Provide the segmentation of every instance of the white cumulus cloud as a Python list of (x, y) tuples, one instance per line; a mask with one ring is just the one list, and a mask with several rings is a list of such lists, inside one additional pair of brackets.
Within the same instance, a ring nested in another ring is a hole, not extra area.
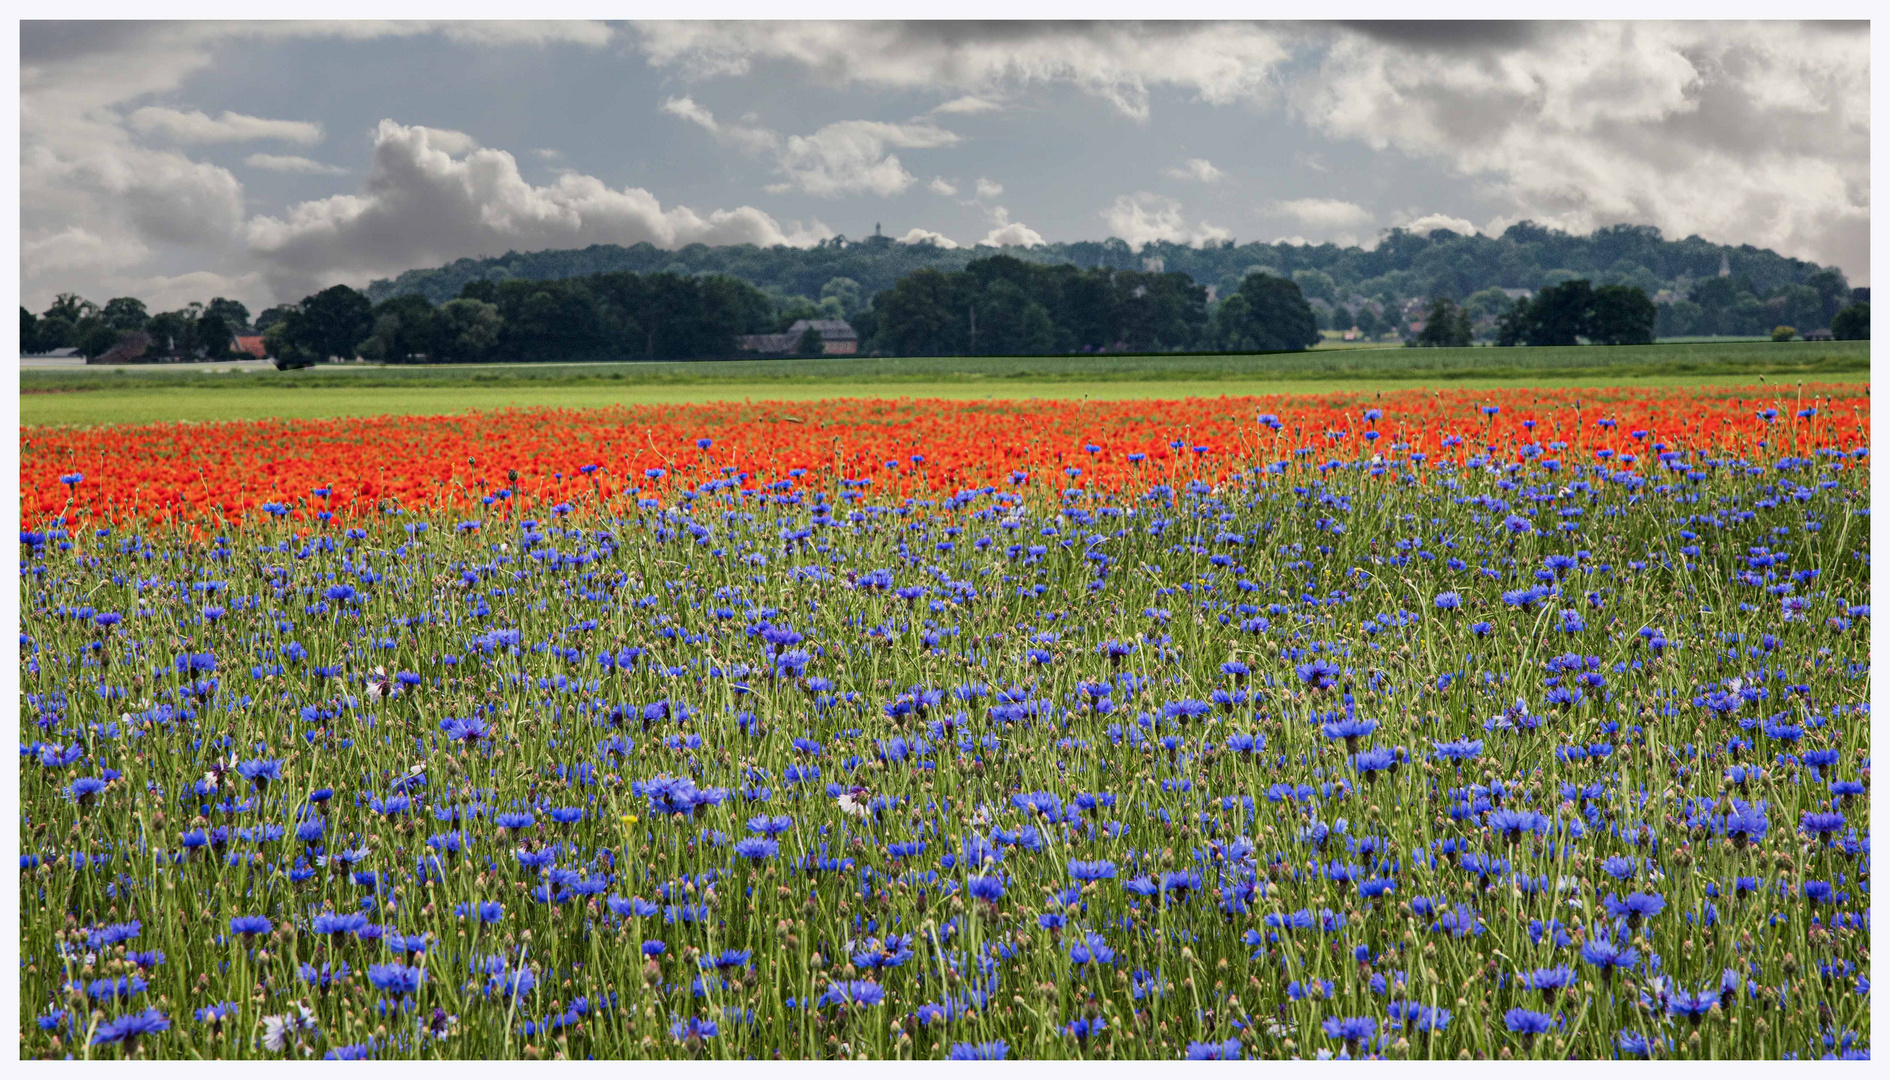
[(163, 135), (182, 143), (214, 143), (256, 140), (274, 140), (313, 145), (322, 141), (324, 134), (321, 124), (300, 121), (267, 119), (226, 111), (213, 118), (201, 110), (188, 112), (162, 107), (148, 106), (136, 110), (127, 117), (128, 124), (140, 133)]
[(1750, 243), (1868, 273), (1870, 35), (1866, 24), (1659, 22), (1589, 22), (1460, 28), (1447, 39), (1388, 24), (1335, 35), (1317, 68), (1291, 84), (1292, 112), (1321, 133), (1436, 160), (1512, 207), (1507, 214), (1580, 233), (1618, 222), (1658, 225), (1670, 239), (1695, 234), (1716, 242)]
[(995, 225), (979, 243), (984, 246), (999, 247), (1018, 246), (1027, 247), (1040, 245), (1045, 242), (1038, 232), (1021, 223), (1011, 221), (1008, 210), (1000, 205), (991, 211)]
[(1422, 235), (1437, 229), (1447, 229), (1460, 235), (1469, 236), (1476, 235), (1479, 231), (1473, 223), (1466, 219), (1442, 213), (1433, 212), (1412, 218), (1408, 221), (1401, 223), (1401, 227), (1410, 232)]
[[(992, 23), (935, 21), (897, 22), (649, 22), (636, 27), (641, 49), (653, 64), (678, 67), (694, 78), (742, 75), (757, 61), (791, 62), (832, 82), (954, 90), (981, 101), (999, 96), (1006, 86), (1066, 83), (1103, 99), (1127, 116), (1146, 121), (1152, 87), (1176, 87), (1214, 105), (1270, 98), (1277, 68), (1291, 57), (1290, 45), (1307, 34), (1298, 27), (1196, 22)], [(958, 111), (976, 111), (969, 103)]]
[(51, 234), (23, 239), (21, 247), (21, 262), (23, 274), (30, 276), (65, 270), (90, 270), (113, 269), (137, 263), (146, 257), (148, 251), (142, 243), (112, 242), (92, 231), (80, 226), (72, 226)]
[(277, 155), (257, 153), (246, 156), (243, 163), (251, 167), (271, 172), (325, 175), (338, 175), (346, 173), (345, 169), (315, 161), (306, 157), (294, 155)]
[(946, 197), (954, 197), (958, 192), (958, 188), (943, 177), (936, 177), (927, 185), (929, 190), (935, 194)]
[(1150, 242), (1161, 241), (1198, 246), (1233, 238), (1230, 231), (1203, 221), (1192, 225), (1186, 221), (1178, 200), (1147, 192), (1120, 196), (1100, 213), (1112, 234), (1137, 249)]
[(1003, 106), (999, 102), (986, 98), (973, 95), (965, 95), (953, 99), (934, 107), (933, 112), (951, 114), (976, 114), (1002, 110)]
[(920, 244), (929, 243), (943, 249), (953, 249), (961, 246), (954, 241), (940, 233), (913, 226), (906, 234), (897, 238), (897, 242), (908, 244)]
[[(61, 291), (77, 291), (96, 299), (133, 294), (159, 306), (224, 294), (256, 308), (284, 298), (271, 294), (245, 245), (245, 189), (230, 170), (191, 158), (186, 147), (262, 139), (310, 146), (323, 140), (320, 124), (150, 104), (182, 93), (189, 78), (212, 67), (230, 50), (289, 40), (346, 42), (434, 35), (490, 47), (606, 44), (616, 32), (597, 23), (441, 23), (382, 21), (95, 21), (37, 21), (22, 24), (20, 60), (20, 219), (22, 236), (21, 301), (37, 310)], [(157, 274), (153, 265), (214, 267)], [(167, 140), (168, 147), (141, 146), (140, 141)], [(203, 293), (178, 299), (184, 289), (201, 289)]]
[(858, 120), (829, 124), (806, 136), (790, 136), (784, 143), (779, 159), (780, 168), (795, 187), (807, 194), (829, 198), (854, 193), (869, 193), (887, 197), (904, 192), (915, 180), (889, 148), (928, 149), (953, 145), (960, 140), (956, 134), (928, 124), (900, 124)]
[(1213, 165), (1209, 160), (1202, 158), (1191, 158), (1164, 171), (1166, 175), (1174, 179), (1191, 180), (1212, 184), (1225, 179), (1227, 175), (1225, 171)]
[(248, 221), (245, 240), (281, 296), (340, 280), (359, 281), (417, 266), (520, 250), (648, 242), (668, 249), (692, 243), (808, 246), (833, 234), (820, 223), (785, 228), (764, 212), (748, 206), (702, 213), (685, 206), (665, 206), (643, 188), (613, 189), (596, 178), (567, 171), (550, 185), (535, 186), (524, 180), (512, 155), (497, 149), (475, 149), (456, 155), (435, 144), (436, 131), (383, 119), (377, 130), (371, 170), (361, 191), (297, 204), (282, 217), (260, 216)]
[(1291, 218), (1309, 227), (1331, 229), (1355, 228), (1370, 222), (1374, 216), (1370, 211), (1354, 203), (1334, 198), (1310, 197), (1273, 202), (1269, 208), (1271, 214)]
[(828, 198), (864, 193), (887, 196), (903, 193), (916, 179), (906, 170), (893, 149), (930, 149), (957, 144), (959, 136), (928, 121), (901, 123), (858, 120), (831, 123), (807, 135), (781, 135), (761, 125), (747, 122), (729, 124), (718, 120), (711, 111), (688, 97), (666, 99), (661, 110), (704, 128), (719, 138), (752, 154), (772, 156), (783, 181), (767, 187), (770, 192), (798, 190), (806, 194)]

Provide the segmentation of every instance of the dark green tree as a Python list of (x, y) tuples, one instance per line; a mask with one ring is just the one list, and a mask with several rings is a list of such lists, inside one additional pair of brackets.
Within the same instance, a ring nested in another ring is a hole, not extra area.
[(249, 327), (250, 314), (246, 306), (237, 301), (221, 297), (215, 297), (205, 306), (204, 315), (214, 315), (220, 318), (232, 336), (244, 333)]
[(40, 343), (40, 319), (22, 305), (20, 311), (21, 320), (20, 339), (20, 349), (23, 355), (31, 355), (49, 350)]
[(1657, 306), (1655, 334), (1660, 338), (1692, 336), (1700, 333), (1704, 314), (1699, 305), (1689, 300), (1684, 299)]
[(264, 310), (256, 316), (253, 326), (255, 333), (264, 334), (269, 327), (287, 318), (290, 312), (294, 310), (294, 305), (278, 305)]
[(124, 335), (133, 332), (116, 330), (99, 319), (89, 319), (78, 331), (74, 344), (82, 355), (89, 359), (102, 355), (115, 346)]
[(1297, 284), (1289, 279), (1268, 274), (1253, 274), (1246, 278), (1237, 294), (1221, 305), (1221, 347), (1235, 351), (1299, 351), (1317, 344), (1320, 338), (1313, 314)]
[(326, 357), (318, 354), (298, 327), (303, 318), (298, 310), (291, 309), (284, 317), (269, 324), (262, 334), (266, 352), (279, 370), (290, 370), (310, 367)]
[(1508, 311), (1499, 316), (1497, 320), (1497, 344), (1504, 347), (1517, 346), (1527, 343), (1531, 328), (1534, 305), (1531, 298), (1519, 297)]
[(193, 336), (197, 348), (206, 359), (222, 359), (231, 353), (235, 333), (223, 315), (207, 307), (195, 324)]
[(1833, 337), (1840, 340), (1870, 340), (1870, 315), (1868, 302), (1850, 304), (1841, 309), (1833, 319), (1831, 329)]
[(73, 327), (98, 313), (98, 309), (96, 305), (75, 293), (59, 293), (43, 315), (48, 319), (58, 319)]
[(1657, 314), (1655, 306), (1639, 286), (1611, 285), (1594, 290), (1589, 324), (1583, 335), (1593, 343), (1606, 345), (1651, 344), (1654, 339)]
[(109, 301), (99, 313), (100, 320), (108, 327), (114, 330), (125, 332), (143, 328), (150, 318), (146, 307), (142, 301), (132, 297), (119, 297)]
[(384, 301), (373, 309), (372, 332), (357, 348), (362, 357), (386, 362), (401, 363), (429, 354), (433, 339), (434, 306), (425, 297), (415, 294), (406, 294)]
[(926, 267), (899, 279), (891, 289), (875, 298), (874, 305), (880, 316), (877, 338), (883, 351), (893, 355), (923, 356), (960, 354), (969, 335), (967, 322), (958, 315), (953, 276)]
[(486, 360), (500, 338), (503, 321), (497, 305), (467, 297), (451, 299), (437, 310), (430, 322), (431, 339), (426, 350), (430, 361), (475, 363)]
[(1572, 346), (1589, 331), (1594, 309), (1594, 290), (1587, 279), (1574, 279), (1540, 290), (1531, 301), (1526, 342), (1532, 346)]
[(978, 313), (977, 336), (972, 346), (974, 354), (996, 356), (1043, 354), (1054, 350), (1056, 339), (1054, 326), (1046, 308), (1031, 297), (1025, 287), (1014, 280), (999, 277), (989, 282), (977, 296), (975, 304)]
[[(1820, 322), (1826, 325), (1849, 302), (1851, 289), (1843, 273), (1836, 268), (1824, 268), (1806, 278), (1803, 284), (1811, 289), (1819, 296)], [(1806, 323), (1798, 323), (1803, 328)]]
[(322, 358), (354, 358), (358, 345), (372, 333), (372, 305), (364, 294), (346, 285), (335, 285), (303, 299), (298, 306), (298, 317), (290, 320), (292, 337), (302, 349)]
[(803, 357), (821, 356), (824, 352), (824, 342), (820, 331), (810, 324), (802, 331), (796, 344), (796, 354)]
[(1449, 298), (1440, 296), (1433, 300), (1426, 312), (1424, 329), (1417, 335), (1416, 344), (1421, 347), (1466, 347), (1473, 343), (1468, 313)]
[(188, 358), (194, 354), (196, 319), (194, 313), (187, 310), (177, 310), (153, 315), (143, 327), (152, 339), (148, 355)]

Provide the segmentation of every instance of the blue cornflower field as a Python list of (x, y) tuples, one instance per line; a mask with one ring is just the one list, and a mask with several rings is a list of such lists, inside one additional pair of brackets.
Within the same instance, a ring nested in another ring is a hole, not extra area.
[(1086, 433), (1068, 461), (1122, 460), (1121, 484), (1084, 487), (1076, 467), (1027, 475), (995, 447), (996, 482), (897, 495), (815, 467), (777, 476), (762, 451), (696, 475), (650, 468), (645, 492), (576, 487), (535, 501), (520, 479), (468, 510), (416, 498), (348, 520), (283, 502), (210, 526), (76, 515), (101, 466), (59, 472), (60, 511), (29, 519), (21, 550), (21, 1049), (24, 1056), (295, 1058), (1503, 1058), (1810, 1059), (1869, 1056), (1868, 465), (1860, 429), (1803, 436), (1776, 410), (1656, 434), (1600, 423), (1628, 449), (1543, 447), (1548, 425), (1596, 427), (1553, 410), (1499, 435), (1496, 406), (1397, 435), (1395, 407), (1261, 418), (1259, 437), (1144, 469), (1143, 449)]

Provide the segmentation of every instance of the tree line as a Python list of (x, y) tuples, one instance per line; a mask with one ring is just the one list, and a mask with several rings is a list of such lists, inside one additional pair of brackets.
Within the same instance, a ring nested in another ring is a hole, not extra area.
[(60, 293), (44, 313), (36, 314), (21, 306), (21, 353), (30, 355), (71, 348), (91, 359), (121, 348), (130, 360), (217, 359), (233, 355), (236, 336), (250, 331), (248, 308), (239, 302), (221, 297), (152, 316), (143, 302), (133, 297), (115, 297), (102, 306), (73, 293)]
[[(1494, 345), (1573, 346), (1583, 342), (1604, 345), (1651, 344), (1655, 339), (1657, 307), (1641, 288), (1611, 284), (1596, 289), (1588, 280), (1578, 279), (1540, 290), (1532, 296), (1518, 298), (1495, 319)], [(1432, 299), (1418, 332), (1406, 338), (1406, 345), (1436, 347), (1470, 346), (1476, 337), (1470, 310), (1442, 297)]]
[(373, 305), (364, 293), (339, 285), (304, 299), (263, 337), (279, 363), (295, 367), (328, 356), (358, 356), (386, 362), (464, 362), (617, 359), (701, 359), (737, 355), (739, 336), (776, 330), (780, 319), (775, 303), (751, 285), (730, 277), (612, 272), (554, 281), (470, 281), (457, 296), (437, 306), (419, 294), (399, 295)]
[[(1335, 306), (1356, 318), (1362, 305), (1383, 322), (1401, 322), (1405, 300), (1443, 298), (1471, 308), (1474, 319), (1491, 320), (1512, 302), (1500, 290), (1538, 290), (1581, 278), (1600, 286), (1635, 285), (1665, 308), (1659, 334), (1763, 334), (1781, 322), (1804, 328), (1824, 327), (1851, 298), (1841, 271), (1754, 247), (1714, 244), (1695, 236), (1670, 241), (1651, 226), (1614, 225), (1576, 236), (1524, 221), (1495, 236), (1390, 229), (1373, 247), (1221, 242), (1194, 247), (1160, 241), (1135, 248), (1118, 239), (995, 249), (902, 243), (877, 234), (858, 241), (838, 236), (811, 248), (691, 245), (672, 251), (645, 244), (517, 253), (415, 270), (371, 284), (366, 291), (374, 302), (414, 292), (442, 305), (474, 280), (559, 280), (611, 271), (731, 276), (749, 282), (782, 305), (800, 304), (811, 309), (835, 298), (829, 286), (850, 291), (856, 307), (922, 268), (951, 273), (999, 253), (1039, 265), (1069, 264), (1079, 269), (1180, 272), (1228, 297), (1254, 272), (1292, 279), (1320, 316), (1336, 325)], [(1816, 315), (1807, 298), (1817, 294)]]
[(917, 270), (872, 299), (871, 308), (854, 319), (865, 349), (893, 355), (1017, 355), (1090, 352), (1261, 351), (1304, 349), (1320, 340), (1316, 321), (1298, 286), (1289, 279), (1259, 273), (1248, 278), (1234, 294), (1210, 308), (1207, 289), (1181, 273), (1035, 264), (1005, 254), (972, 261), (961, 271)]
[[(365, 292), (340, 284), (263, 312), (251, 323), (245, 306), (223, 298), (152, 316), (135, 298), (116, 298), (101, 306), (64, 293), (40, 316), (21, 308), (23, 352), (72, 346), (87, 356), (152, 361), (228, 357), (236, 334), (257, 332), (280, 367), (303, 367), (331, 358), (360, 357), (390, 363), (724, 358), (739, 356), (743, 335), (781, 332), (800, 318), (851, 318), (863, 354), (930, 356), (1059, 354), (1109, 352), (1257, 352), (1302, 350), (1320, 342), (1322, 325), (1394, 329), (1412, 346), (1463, 347), (1482, 339), (1498, 345), (1638, 344), (1655, 340), (1663, 314), (1641, 287), (1571, 279), (1513, 300), (1499, 289), (1474, 294), (1463, 303), (1439, 295), (1409, 323), (1395, 308), (1380, 319), (1370, 304), (1315, 310), (1297, 279), (1256, 269), (1223, 297), (1181, 272), (1047, 264), (996, 254), (951, 271), (921, 267), (870, 298), (849, 278), (827, 283), (820, 302), (772, 297), (751, 284), (729, 276), (614, 271), (558, 280), (468, 280), (456, 296), (438, 304), (415, 292), (373, 302)], [(1830, 320), (1838, 337), (1868, 337), (1868, 305), (1847, 304)], [(817, 354), (820, 335), (809, 329), (798, 351)]]

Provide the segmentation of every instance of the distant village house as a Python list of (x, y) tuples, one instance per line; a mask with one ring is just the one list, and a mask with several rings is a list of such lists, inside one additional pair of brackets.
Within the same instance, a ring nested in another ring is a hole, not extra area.
[(746, 335), (739, 340), (743, 351), (764, 354), (787, 354), (797, 351), (801, 337), (811, 326), (821, 337), (823, 355), (857, 355), (859, 347), (859, 335), (845, 320), (815, 320), (801, 319), (792, 324), (785, 333)]

